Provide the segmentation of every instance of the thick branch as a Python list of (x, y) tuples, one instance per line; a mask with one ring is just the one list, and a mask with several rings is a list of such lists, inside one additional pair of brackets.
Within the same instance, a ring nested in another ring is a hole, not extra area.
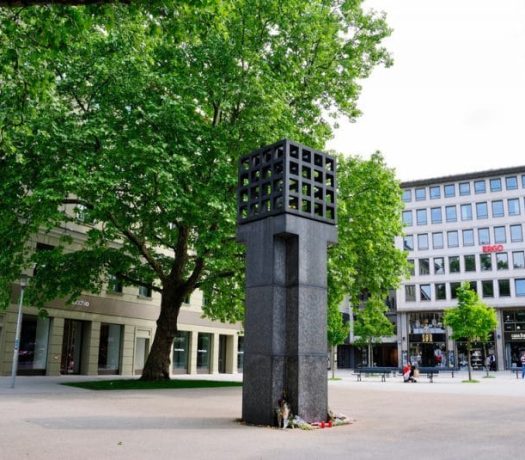
[(119, 273), (116, 274), (123, 280), (124, 280), (133, 285), (140, 286), (144, 286), (149, 288), (153, 291), (155, 291), (162, 294), (163, 293), (163, 289), (154, 285), (151, 283), (146, 283), (142, 282), (139, 280), (131, 277), (125, 274), (119, 272)]

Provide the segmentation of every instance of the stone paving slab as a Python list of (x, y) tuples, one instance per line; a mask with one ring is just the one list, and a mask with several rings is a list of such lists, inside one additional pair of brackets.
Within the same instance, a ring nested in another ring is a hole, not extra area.
[[(510, 372), (497, 374), (494, 379), (482, 379), (482, 373), (475, 374), (482, 382), (478, 384), (462, 384), (465, 373), (455, 377), (439, 376), (432, 385), (423, 379), (416, 384), (403, 384), (400, 378), (392, 378), (383, 383), (377, 378), (366, 378), (360, 383), (349, 371), (337, 371), (342, 380), (329, 382), (329, 403), (331, 408), (355, 418), (355, 423), (347, 426), (311, 431), (291, 430), (246, 426), (238, 422), (241, 412), (241, 387), (231, 388), (98, 392), (62, 386), (57, 383), (67, 380), (87, 380), (87, 377), (20, 377), (14, 390), (9, 388), (10, 378), (0, 378), (0, 460), (34, 459), (203, 459), (313, 459), (336, 458), (374, 459), (524, 459), (522, 438), (525, 431), (525, 381), (516, 379)], [(227, 375), (206, 377), (213, 379), (233, 379)]]

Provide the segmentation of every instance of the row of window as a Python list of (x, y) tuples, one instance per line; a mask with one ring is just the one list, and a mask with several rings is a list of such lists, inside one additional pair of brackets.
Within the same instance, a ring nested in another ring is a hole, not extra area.
[[(509, 269), (509, 256), (507, 252), (495, 253), (495, 264), (493, 264), (493, 255), (490, 253), (479, 254), (477, 258), (474, 254), (461, 256), (448, 256), (448, 264), (445, 264), (445, 257), (423, 258), (417, 259), (418, 275), (430, 275), (432, 266), (434, 275), (443, 275), (446, 273), (473, 272), (478, 271), (477, 260), (479, 260), (479, 271), (492, 271), (494, 266), (498, 270), (505, 270)], [(512, 268), (517, 269), (521, 269), (525, 268), (525, 256), (524, 251), (514, 251), (512, 254)], [(416, 268), (414, 259), (408, 259), (411, 264), (411, 275), (414, 276)], [(464, 261), (461, 267), (460, 260)]]
[[(445, 300), (457, 298), (457, 291), (462, 283), (456, 282), (450, 283), (420, 284), (419, 285), (411, 284), (405, 285), (405, 302), (412, 302), (418, 301), (422, 302), (434, 300)], [(473, 281), (470, 282), (470, 288), (475, 291), (483, 298), (504, 297), (511, 297), (511, 280), (507, 279), (501, 279), (499, 280), (484, 280), (479, 282)], [(515, 296), (525, 296), (525, 279), (514, 279)], [(494, 290), (497, 286), (497, 292)]]
[[(457, 192), (461, 196), (470, 196), (473, 190), (475, 194), (487, 193), (487, 180), (483, 179), (479, 179), (472, 182), (467, 181), (456, 184), (434, 185), (428, 187), (428, 197), (431, 199), (440, 199), (442, 195), (446, 198), (455, 197)], [(492, 178), (488, 180), (488, 185), (491, 192), (498, 192), (503, 190), (503, 183), (505, 183), (506, 190), (516, 190), (519, 186), (518, 176), (514, 175), (505, 177), (503, 182), (502, 178)], [(414, 197), (416, 201), (422, 201), (427, 199), (427, 187), (419, 187), (414, 189)], [(406, 202), (412, 202), (412, 189), (406, 189), (403, 193), (403, 200)], [(521, 187), (525, 189), (525, 174), (521, 176)]]
[[(444, 248), (444, 239), (446, 235), (447, 248), (454, 248), (460, 246), (460, 234), (462, 239), (462, 246), (473, 246), (476, 244), (475, 239), (475, 233), (474, 229), (466, 229), (462, 230), (452, 230), (445, 232), (422, 233), (415, 235), (417, 242), (417, 250), (426, 250), (430, 249), (430, 238), (432, 241), (432, 249), (440, 249)], [(500, 244), (507, 243), (507, 230), (506, 226), (496, 226), (492, 228), (493, 234), (493, 240), (495, 244)], [(523, 233), (522, 224), (509, 225), (509, 242), (523, 242)], [(490, 228), (485, 227), (477, 229), (478, 245), (487, 245), (492, 244)], [(403, 246), (404, 250), (411, 251), (415, 249), (414, 242), (414, 235), (405, 235), (403, 238)]]
[[(415, 210), (416, 224), (419, 226), (429, 224), (429, 213), (430, 215), (430, 224), (439, 224), (445, 222), (458, 222), (458, 205), (450, 205), (443, 207), (434, 207), (429, 209), (425, 208)], [(504, 200), (494, 200), (490, 202), (491, 214), (492, 219), (506, 216), (516, 216), (521, 214), (520, 203), (520, 198), (511, 198), (506, 200), (507, 204), (505, 214)], [(473, 204), (469, 203), (459, 205), (459, 218), (463, 221), (468, 221), (473, 220), (474, 213), (473, 212), (475, 207), (476, 219), (485, 219), (489, 218), (489, 205), (486, 201)], [(414, 226), (414, 210), (405, 210), (402, 214), (402, 218), (404, 226)]]

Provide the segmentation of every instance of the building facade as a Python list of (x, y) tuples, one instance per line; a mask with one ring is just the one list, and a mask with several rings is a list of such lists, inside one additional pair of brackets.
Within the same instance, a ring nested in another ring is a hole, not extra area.
[[(84, 294), (70, 306), (59, 299), (46, 305), (47, 317), (40, 317), (36, 308), (24, 305), (19, 352), (18, 375), (50, 375), (71, 374), (94, 375), (137, 375), (141, 373), (155, 334), (156, 322), (160, 309), (160, 295), (143, 287), (123, 286), (114, 278), (104, 288), (99, 295)], [(201, 292), (197, 291), (184, 303), (179, 316), (178, 333), (174, 341), (171, 359), (171, 374), (235, 373), (242, 370), (243, 356), (243, 338), (240, 324), (223, 324), (202, 317), (202, 305), (204, 300)], [(11, 304), (6, 311), (0, 311), (0, 375), (11, 375), (20, 288), (16, 283), (12, 288)], [(66, 234), (73, 237), (74, 245), (81, 246), (85, 240), (87, 227), (80, 222), (71, 222), (64, 227), (35, 237), (31, 244), (34, 250), (42, 250), (57, 245), (59, 238)]]
[(424, 366), (466, 366), (467, 354), (465, 343), (451, 340), (451, 332), (443, 325), (443, 311), (457, 304), (456, 291), (462, 282), (469, 282), (471, 287), (476, 290), (482, 301), (496, 309), (498, 321), (497, 329), (488, 342), (476, 344), (471, 357), (474, 368), (482, 368), (488, 355), (494, 369), (502, 370), (518, 364), (521, 354), (525, 353), (525, 250), (524, 235), (525, 213), (525, 166), (401, 183), (405, 205), (403, 216), (405, 236), (396, 243), (408, 252), (408, 257), (413, 266), (411, 276), (397, 291), (398, 332), (397, 339), (400, 365), (409, 360)]

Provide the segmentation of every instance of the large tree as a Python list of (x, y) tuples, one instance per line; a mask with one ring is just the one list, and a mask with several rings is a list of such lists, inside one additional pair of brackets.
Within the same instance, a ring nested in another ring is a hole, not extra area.
[(286, 2), (247, 0), (233, 2), (217, 0), (200, 3), (198, 11), (187, 2), (167, 2), (150, 12), (114, 4), (102, 6), (0, 9), (0, 130), (1, 194), (0, 237), (12, 245), (12, 251), (0, 260), (11, 270), (0, 270), (3, 289), (16, 278), (28, 232), (69, 221), (73, 207), (85, 208), (97, 225), (90, 230), (84, 248), (73, 252), (67, 240), (54, 250), (36, 254), (32, 262), (45, 263), (46, 270), (38, 270), (28, 292), (34, 305), (42, 307), (55, 296), (73, 298), (85, 290), (99, 292), (108, 276), (116, 273), (125, 283), (148, 286), (161, 293), (161, 305), (154, 342), (142, 376), (146, 379), (169, 378), (169, 356), (183, 299), (199, 287), (208, 295), (207, 314), (227, 321), (242, 318), (242, 247), (234, 242), (237, 156), (259, 146), (287, 136), (321, 149), (331, 133), (329, 118), (340, 114), (352, 119), (359, 115), (356, 103), (360, 88), (358, 80), (367, 77), (374, 66), (391, 62), (380, 41), (390, 33), (383, 16), (362, 11), (360, 1), (290, 0)]

